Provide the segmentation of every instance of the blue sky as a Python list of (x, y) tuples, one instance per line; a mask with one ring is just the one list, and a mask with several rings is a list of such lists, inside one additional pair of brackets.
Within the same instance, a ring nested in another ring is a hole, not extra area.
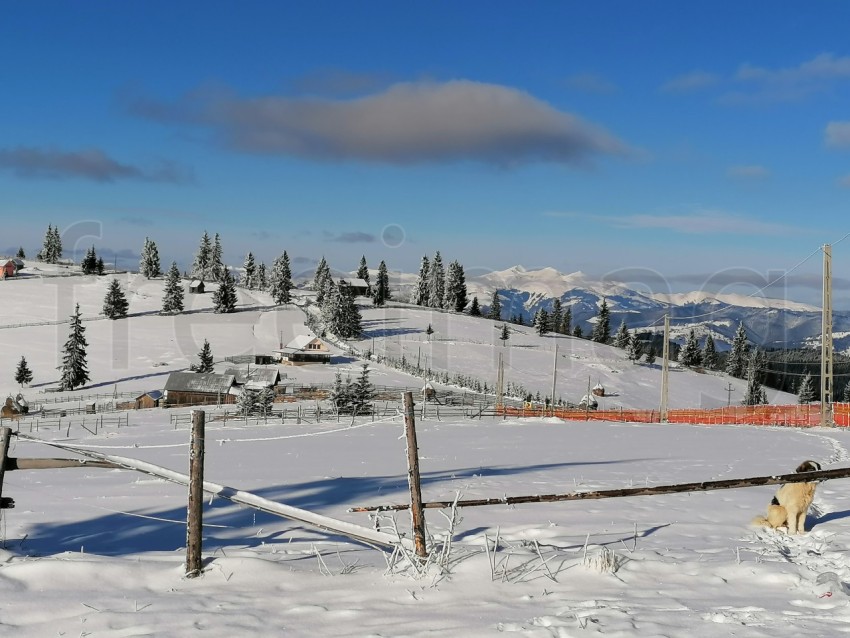
[(309, 268), (322, 254), (338, 270), (354, 269), (362, 254), (373, 267), (383, 258), (391, 269), (416, 271), (421, 256), (439, 250), (472, 272), (522, 265), (630, 279), (658, 290), (718, 289), (751, 292), (785, 272), (789, 277), (769, 293), (809, 301), (820, 299), (821, 244), (833, 243), (836, 306), (850, 307), (850, 239), (844, 241), (850, 197), (850, 5), (838, 2), (793, 3), (571, 2), (284, 3), (262, 2), (0, 2), (0, 209), (5, 221), (0, 247), (38, 248), (48, 223), (59, 225), (69, 244), (137, 255), (146, 235), (156, 241), (165, 260), (189, 261), (204, 230), (221, 233), (227, 262), (240, 265), (248, 249), (268, 263), (285, 249), (301, 268)]

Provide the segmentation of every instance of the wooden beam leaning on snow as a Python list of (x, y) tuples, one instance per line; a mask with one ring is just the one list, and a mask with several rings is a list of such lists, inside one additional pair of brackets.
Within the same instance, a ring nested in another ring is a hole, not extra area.
[[(503, 497), (497, 498), (428, 502), (422, 504), (422, 508), (435, 508), (468, 507), (582, 500), (591, 500), (622, 497), (640, 496), (739, 488), (805, 482), (815, 482), (831, 479), (850, 478), (850, 468), (838, 468), (836, 469), (771, 476), (721, 480), (682, 484), (605, 490), (542, 495)], [(408, 509), (410, 504), (397, 504), (349, 508), (349, 512), (395, 511)]]
[[(303, 523), (322, 530), (340, 534), (374, 547), (394, 549), (401, 540), (396, 536), (284, 504), (275, 502), (245, 491), (207, 481), (203, 481), (204, 491), (237, 503), (274, 515)], [(126, 457), (109, 455), (68, 444), (44, 440), (28, 435), (17, 433), (18, 438), (47, 445), (93, 459), (110, 463), (114, 467), (134, 470), (188, 487), (189, 476), (151, 463)], [(413, 548), (410, 539), (401, 539), (404, 547)]]

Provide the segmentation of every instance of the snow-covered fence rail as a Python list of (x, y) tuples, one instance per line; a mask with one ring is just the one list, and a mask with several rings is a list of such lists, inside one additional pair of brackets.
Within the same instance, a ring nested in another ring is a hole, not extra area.
[(119, 398), (135, 398), (141, 393), (122, 391), (118, 392), (94, 394), (76, 395), (68, 395), (64, 394), (60, 396), (44, 397), (39, 395), (36, 401), (41, 404), (56, 403), (90, 402), (94, 402)]
[(112, 416), (98, 415), (90, 415), (79, 418), (60, 416), (52, 418), (45, 418), (41, 416), (26, 418), (20, 418), (16, 420), (16, 427), (19, 432), (26, 430), (31, 433), (35, 432), (55, 430), (61, 431), (65, 430), (66, 436), (70, 436), (71, 428), (81, 428), (92, 434), (96, 435), (105, 428), (112, 427), (119, 428), (129, 426), (129, 415), (125, 413), (120, 413)]

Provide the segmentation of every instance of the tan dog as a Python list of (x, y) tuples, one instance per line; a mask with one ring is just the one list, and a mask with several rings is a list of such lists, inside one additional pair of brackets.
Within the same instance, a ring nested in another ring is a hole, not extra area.
[[(779, 489), (768, 507), (767, 517), (759, 516), (753, 520), (753, 524), (775, 528), (786, 527), (789, 534), (802, 534), (805, 530), (805, 521), (808, 510), (812, 503), (817, 483), (811, 483), (791, 483), (782, 485)], [(820, 471), (821, 467), (816, 461), (806, 460), (794, 471), (798, 473)]]

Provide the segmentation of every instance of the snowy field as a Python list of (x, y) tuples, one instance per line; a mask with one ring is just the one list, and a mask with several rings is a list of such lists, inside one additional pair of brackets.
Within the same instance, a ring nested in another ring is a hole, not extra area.
[[(186, 488), (127, 470), (78, 468), (7, 472), (2, 494), (16, 499), (16, 508), (0, 511), (0, 636), (39, 638), (47, 636), (376, 636), (528, 636), (701, 637), (834, 636), (850, 632), (850, 565), (850, 498), (843, 479), (820, 485), (802, 537), (749, 527), (749, 520), (765, 511), (775, 488), (764, 487), (659, 496), (463, 509), (453, 528), (448, 559), (417, 576), (402, 560), (388, 567), (389, 554), (343, 537), (214, 498), (205, 502), (204, 573), (197, 579), (184, 579)], [(725, 426), (645, 425), (529, 419), (435, 420), (417, 421), (424, 500), (530, 495), (782, 474), (810, 458), (831, 469), (850, 463), (850, 436), (844, 430)], [(226, 317), (209, 312), (209, 295), (193, 299), (192, 312), (176, 318), (157, 317), (162, 283), (126, 275), (133, 317), (115, 322), (96, 318), (109, 278), (32, 279), (1, 284), (16, 293), (2, 309), (0, 389), (18, 391), (12, 378), (16, 361), (25, 354), (40, 386), (23, 390), (28, 399), (38, 402), (39, 390), (59, 379), (55, 369), (68, 329), (65, 321), (79, 301), (86, 323), (92, 381), (86, 392), (160, 389), (167, 372), (188, 367), (207, 337), (216, 356), (266, 351), (306, 330), (301, 308), (273, 309), (262, 295), (240, 295), (240, 312)], [(346, 511), (355, 506), (403, 503), (408, 500), (405, 446), (399, 417), (318, 424), (223, 424), (209, 411), (206, 441), (206, 479), (354, 524), (373, 527), (369, 515)], [(492, 380), (499, 351), (505, 356), (507, 378), (534, 391), (550, 392), (555, 337), (539, 337), (519, 326), (504, 347), (493, 322), (395, 306), (385, 310), (363, 308), (365, 337), (354, 346), (392, 356), (427, 357), (428, 366)], [(620, 350), (570, 338), (559, 338), (558, 393), (569, 399), (585, 390), (589, 377), (612, 393), (603, 407), (657, 407), (660, 368), (631, 364)], [(35, 430), (30, 435), (151, 462), (185, 474), (188, 469), (188, 426), (171, 424), (172, 409), (130, 412), (129, 427), (107, 426), (94, 435), (79, 426)], [(679, 407), (725, 406), (727, 377), (675, 369), (671, 374), (670, 404)], [(297, 378), (331, 381), (336, 369), (357, 371), (358, 362), (337, 349), (333, 365), (294, 369)], [(45, 445), (13, 437), (11, 457), (68, 456)], [(372, 382), (403, 386), (423, 381), (372, 363)], [(440, 548), (449, 533), (447, 517), (426, 509), (428, 531)], [(409, 534), (409, 515), (394, 516), (398, 529)], [(789, 395), (773, 395), (778, 402), (793, 402)]]

